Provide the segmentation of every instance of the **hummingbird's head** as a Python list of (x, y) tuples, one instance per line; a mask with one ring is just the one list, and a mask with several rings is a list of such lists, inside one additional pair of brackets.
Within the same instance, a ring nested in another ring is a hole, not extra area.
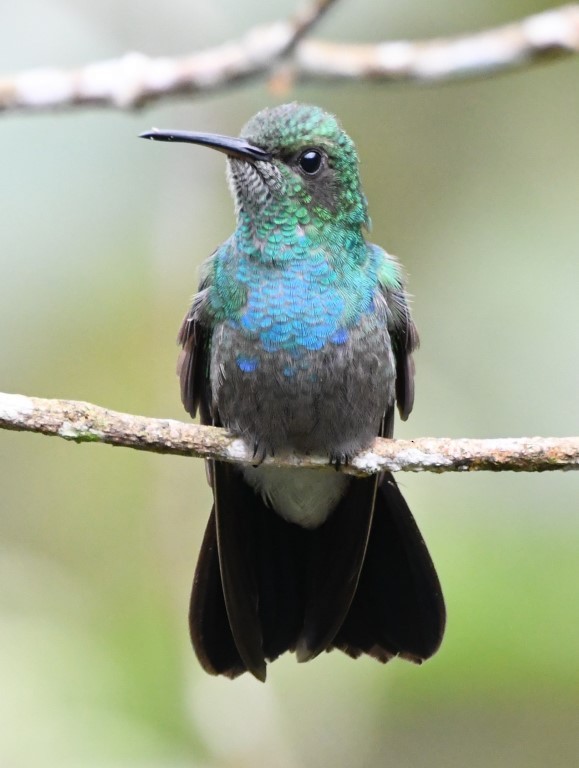
[(233, 193), (240, 209), (278, 209), (281, 203), (289, 212), (305, 208), (312, 221), (334, 221), (359, 225), (367, 223), (366, 200), (361, 189), (356, 148), (353, 142), (334, 116), (318, 107), (296, 103), (291, 103), (260, 111), (242, 129), (241, 136), (250, 144), (268, 153), (268, 161), (242, 162), (234, 158), (229, 161), (229, 177)]
[(353, 142), (333, 115), (317, 107), (296, 103), (291, 103), (260, 111), (243, 127), (240, 139), (218, 135), (173, 131), (154, 131), (141, 135), (145, 138), (169, 141), (185, 141), (215, 148), (228, 156), (228, 178), (238, 213), (282, 225), (287, 220), (295, 219), (303, 226), (329, 222), (359, 227), (368, 223), (366, 200), (360, 185), (357, 153)]

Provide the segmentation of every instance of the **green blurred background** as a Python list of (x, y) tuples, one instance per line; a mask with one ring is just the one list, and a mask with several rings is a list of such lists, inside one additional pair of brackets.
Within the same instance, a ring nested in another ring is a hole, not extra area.
[[(405, 475), (399, 479), (426, 537), (445, 588), (449, 618), (446, 639), (438, 655), (420, 669), (396, 660), (386, 667), (332, 653), (304, 666), (288, 655), (270, 668), (267, 686), (243, 677), (234, 683), (202, 674), (189, 646), (185, 617), (191, 578), (210, 503), (201, 462), (88, 445), (79, 446), (28, 434), (0, 435), (0, 764), (1, 768), (149, 766), (153, 768), (407, 766), (412, 768), (575, 766), (579, 763), (579, 554), (578, 478), (571, 475)], [(562, 435), (578, 433), (579, 141), (578, 58), (508, 76), (439, 88), (303, 85), (284, 98), (314, 102), (338, 114), (359, 147), (375, 240), (400, 256), (409, 273), (421, 337), (415, 413), (397, 435), (478, 436)], [(200, 100), (175, 100), (131, 114), (96, 109), (45, 115), (4, 115), (1, 120), (0, 257), (0, 390), (91, 401), (115, 409), (161, 417), (183, 418), (174, 371), (176, 332), (197, 282), (199, 262), (230, 233), (234, 222), (221, 155), (190, 147), (154, 145), (135, 138), (151, 125), (236, 133), (248, 117), (277, 98), (261, 83)], [(290, 0), (265, 5), (257, 0), (167, 0), (166, 4), (121, 0), (2, 0), (0, 71), (7, 73), (44, 65), (71, 67), (137, 50), (156, 55), (176, 55), (229, 39), (259, 20), (272, 20), (293, 10)], [(343, 1), (317, 32), (328, 39), (365, 40), (450, 34), (495, 25), (551, 6), (548, 2)]]

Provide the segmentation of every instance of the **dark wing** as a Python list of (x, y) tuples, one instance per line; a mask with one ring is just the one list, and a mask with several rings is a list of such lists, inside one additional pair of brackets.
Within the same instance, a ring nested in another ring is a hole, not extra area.
[(401, 419), (406, 420), (412, 411), (414, 400), (414, 378), (415, 368), (412, 353), (418, 347), (419, 341), (417, 329), (411, 317), (406, 294), (402, 286), (398, 288), (384, 288), (384, 293), (391, 317), (389, 329), (396, 363), (396, 400)]
[[(395, 387), (396, 401), (401, 419), (406, 420), (412, 411), (414, 399), (414, 364), (412, 354), (419, 344), (418, 333), (411, 317), (407, 294), (405, 288), (403, 271), (397, 260), (377, 246), (370, 244), (369, 249), (376, 261), (381, 298), (386, 302), (388, 326), (396, 370), (396, 378)], [(381, 436), (392, 438), (393, 433), (394, 415), (394, 405), (385, 413)]]
[(205, 282), (201, 284), (199, 292), (194, 296), (191, 307), (184, 319), (178, 334), (178, 342), (182, 347), (177, 366), (177, 373), (180, 379), (181, 398), (186, 411), (193, 417), (199, 412), (201, 424), (212, 424), (213, 420), (210, 385), (209, 366), (210, 328), (204, 323), (204, 310), (208, 294), (208, 288)]

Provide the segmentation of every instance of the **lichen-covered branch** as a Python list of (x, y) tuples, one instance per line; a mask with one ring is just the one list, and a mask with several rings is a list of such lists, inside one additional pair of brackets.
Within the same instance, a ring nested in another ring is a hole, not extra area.
[[(218, 428), (183, 423), (175, 420), (151, 418), (120, 413), (87, 403), (67, 400), (55, 400), (0, 393), (0, 428), (41, 433), (79, 442), (97, 442), (152, 452), (217, 459), (232, 462), (252, 463), (254, 459), (251, 450), (239, 439)], [(382, 470), (447, 472), (452, 471), (539, 471), (579, 469), (579, 437), (545, 438), (525, 438), (475, 439), (421, 438), (413, 440), (388, 440), (377, 438), (369, 450), (359, 454), (343, 471), (358, 475), (371, 474)], [(327, 457), (290, 454), (266, 458), (265, 463), (272, 465), (322, 468), (328, 465)]]
[(410, 81), (424, 84), (445, 82), (459, 78), (480, 77), (577, 54), (579, 50), (579, 4), (571, 4), (537, 14), (512, 23), (473, 34), (422, 41), (388, 41), (371, 44), (345, 44), (302, 39), (335, 0), (318, 0), (289, 19), (251, 29), (243, 38), (180, 58), (155, 58), (133, 52), (114, 60), (92, 63), (73, 71), (51, 68), (38, 69), (0, 78), (0, 110), (40, 110), (96, 105), (118, 108), (132, 108), (170, 96), (180, 95), (197, 96), (228, 87), (259, 76), (274, 76), (280, 60), (287, 59), (288, 68), (279, 82), (299, 80), (341, 80), (393, 82)]

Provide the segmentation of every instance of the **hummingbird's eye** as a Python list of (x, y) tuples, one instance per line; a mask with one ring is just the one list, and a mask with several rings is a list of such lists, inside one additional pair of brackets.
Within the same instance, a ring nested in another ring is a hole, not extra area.
[(322, 167), (323, 157), (322, 153), (318, 150), (314, 149), (308, 149), (301, 154), (298, 159), (298, 165), (305, 174), (310, 175), (315, 175), (320, 169)]

